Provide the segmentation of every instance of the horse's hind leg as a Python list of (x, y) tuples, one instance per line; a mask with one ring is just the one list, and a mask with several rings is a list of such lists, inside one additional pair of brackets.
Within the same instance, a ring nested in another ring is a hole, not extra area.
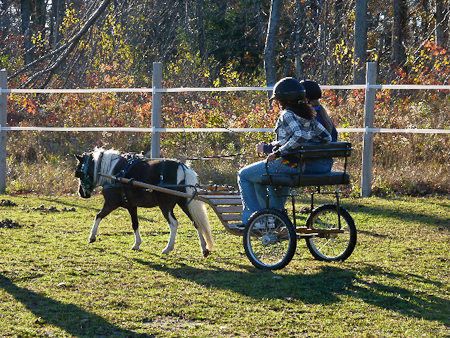
[(178, 228), (178, 222), (173, 212), (173, 208), (170, 210), (165, 209), (161, 208), (161, 210), (168, 223), (170, 230), (170, 236), (166, 247), (162, 250), (162, 254), (169, 254), (174, 248), (176, 236)]
[(142, 241), (139, 230), (139, 225), (137, 213), (137, 207), (130, 207), (132, 208), (128, 208), (129, 213), (131, 217), (133, 230), (135, 235), (135, 242), (132, 248), (130, 249), (135, 250), (139, 250), (139, 248), (142, 243)]
[[(202, 231), (201, 230), (193, 219), (192, 215), (187, 206), (182, 204), (179, 204), (179, 205), (191, 221), (193, 226), (195, 227), (197, 231), (200, 244), (203, 256), (205, 257), (209, 256), (210, 252), (209, 248)], [(197, 201), (191, 201), (192, 202), (190, 203), (195, 202)]]
[(210, 252), (208, 248), (207, 249), (207, 244), (204, 238), (202, 233), (195, 223), (196, 222), (192, 222), (197, 231), (200, 244), (202, 252), (202, 253), (205, 258), (209, 256)]

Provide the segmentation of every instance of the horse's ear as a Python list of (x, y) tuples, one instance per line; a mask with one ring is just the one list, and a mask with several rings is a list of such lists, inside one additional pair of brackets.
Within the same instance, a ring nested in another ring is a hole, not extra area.
[(83, 156), (81, 155), (76, 154), (74, 155), (79, 162), (82, 162), (83, 160)]

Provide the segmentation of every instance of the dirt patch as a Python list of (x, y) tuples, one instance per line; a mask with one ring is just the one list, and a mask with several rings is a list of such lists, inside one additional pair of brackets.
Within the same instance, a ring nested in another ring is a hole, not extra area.
[(0, 228), (16, 229), (19, 228), (23, 227), (25, 225), (22, 225), (17, 222), (10, 219), (5, 219), (1, 221), (0, 222)]
[(7, 206), (9, 207), (16, 206), (18, 205), (10, 200), (8, 200), (2, 199), (0, 202), (0, 206)]
[(38, 207), (36, 207), (30, 208), (34, 211), (51, 212), (73, 212), (77, 210), (74, 207), (70, 208), (66, 208), (64, 207), (60, 210), (55, 207), (55, 206), (46, 207), (43, 204)]
[(195, 326), (207, 326), (210, 324), (205, 322), (195, 321), (177, 317), (167, 316), (169, 317), (161, 317), (153, 319), (144, 320), (142, 325), (156, 327), (163, 330), (174, 331), (183, 331)]

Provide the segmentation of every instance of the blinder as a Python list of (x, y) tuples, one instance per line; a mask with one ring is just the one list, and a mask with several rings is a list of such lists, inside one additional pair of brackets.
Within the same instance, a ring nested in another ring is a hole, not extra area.
[(83, 190), (85, 194), (90, 195), (92, 192), (94, 188), (94, 184), (91, 177), (90, 178), (89, 169), (89, 165), (91, 160), (91, 156), (85, 153), (83, 156), (84, 161), (79, 163), (81, 164), (80, 168), (75, 171), (75, 177), (79, 178), (80, 180), (80, 186), (82, 190)]

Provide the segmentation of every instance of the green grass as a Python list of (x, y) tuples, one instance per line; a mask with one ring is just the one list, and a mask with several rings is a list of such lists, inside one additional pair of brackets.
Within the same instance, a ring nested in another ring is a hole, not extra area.
[[(181, 211), (177, 210), (180, 226), (175, 249), (168, 257), (160, 254), (168, 238), (168, 228), (158, 209), (140, 209), (141, 233), (144, 241), (139, 252), (130, 250), (134, 241), (129, 218), (125, 210), (114, 211), (100, 226), (98, 242), (88, 244), (88, 235), (96, 212), (101, 208), (102, 199), (98, 196), (86, 201), (76, 196), (54, 198), (35, 195), (13, 196), (1, 194), (0, 199), (12, 200), (18, 206), (0, 206), (0, 220), (10, 219), (22, 226), (17, 228), (0, 228), (0, 337), (450, 337), (450, 200), (445, 198), (343, 199), (342, 204), (354, 218), (358, 231), (358, 245), (351, 257), (343, 263), (326, 263), (314, 261), (303, 242), (299, 242), (296, 256), (285, 269), (273, 272), (256, 270), (245, 256), (241, 238), (227, 233), (214, 215), (210, 215), (216, 246), (210, 257), (202, 258), (196, 232)], [(59, 212), (35, 209), (43, 204), (47, 210), (53, 205)], [(76, 211), (60, 211), (74, 206)]]

